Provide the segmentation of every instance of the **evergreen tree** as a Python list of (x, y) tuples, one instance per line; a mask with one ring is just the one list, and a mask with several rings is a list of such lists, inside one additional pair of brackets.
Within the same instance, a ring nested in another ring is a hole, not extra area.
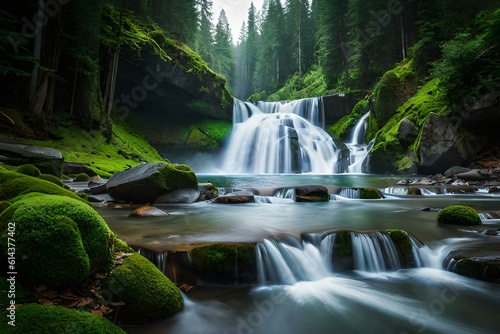
[(213, 35), (213, 28), (212, 19), (213, 15), (212, 10), (212, 6), (213, 4), (211, 0), (200, 0), (199, 5), (199, 19), (200, 21), (195, 50), (208, 64), (212, 64), (213, 54), (213, 46), (214, 42)]
[(257, 59), (257, 55), (258, 41), (259, 35), (257, 30), (256, 13), (256, 9), (252, 1), (248, 12), (247, 33), (247, 38), (245, 48), (246, 67), (245, 82), (245, 91), (244, 96), (248, 97), (254, 90), (254, 85), (253, 85), (256, 66)]
[(221, 74), (225, 76), (226, 78), (231, 79), (233, 72), (232, 45), (232, 36), (228, 21), (224, 10), (221, 10), (219, 17), (218, 22), (216, 26), (213, 50), (213, 54), (212, 69), (216, 72)]
[(233, 52), (234, 74), (232, 78), (235, 82), (231, 85), (233, 89), (232, 93), (234, 96), (241, 99), (245, 98), (246, 91), (245, 87), (246, 75), (246, 53), (247, 31), (246, 20), (242, 24), (238, 40), (237, 45), (233, 47)]

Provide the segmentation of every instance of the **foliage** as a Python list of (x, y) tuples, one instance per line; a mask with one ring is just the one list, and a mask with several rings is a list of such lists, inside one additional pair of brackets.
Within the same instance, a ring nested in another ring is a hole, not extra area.
[(333, 92), (327, 89), (327, 83), (325, 77), (322, 72), (320, 67), (316, 66), (312, 66), (310, 70), (301, 77), (297, 72), (284, 84), (285, 85), (266, 99), (269, 101), (274, 101), (293, 100), (310, 97), (327, 95)]
[(138, 253), (135, 253), (130, 256), (125, 258), (124, 263), (116, 267), (112, 272), (108, 278), (103, 281), (103, 287), (112, 293), (112, 301), (116, 301), (114, 297), (126, 303), (123, 309), (147, 321), (169, 317), (183, 308), (183, 300), (179, 291), (171, 281), (148, 260)]
[(481, 220), (477, 212), (472, 208), (468, 206), (460, 205), (453, 205), (447, 207), (438, 212), (437, 219), (438, 223), (447, 224), (460, 225), (464, 225), (468, 226), (473, 225), (481, 225)]
[[(2, 321), (0, 325), (0, 331), (5, 334), (10, 333), (36, 333), (43, 334), (62, 333), (68, 331), (82, 333), (98, 333), (121, 334), (125, 332), (107, 319), (87, 312), (67, 308), (60, 306), (36, 304), (26, 304), (16, 309), (16, 316), (15, 327), (8, 325), (6, 321)], [(8, 311), (4, 310), (1, 318), (7, 319), (5, 316)]]
[(19, 166), (16, 168), (16, 172), (30, 176), (37, 177), (41, 175), (41, 174), (40, 170), (33, 165), (31, 164), (26, 164), (24, 165)]
[(328, 131), (332, 133), (335, 136), (339, 138), (346, 138), (350, 131), (359, 119), (365, 114), (369, 111), (369, 99), (363, 99), (358, 102), (354, 107), (351, 113), (343, 117), (335, 123), (328, 128)]

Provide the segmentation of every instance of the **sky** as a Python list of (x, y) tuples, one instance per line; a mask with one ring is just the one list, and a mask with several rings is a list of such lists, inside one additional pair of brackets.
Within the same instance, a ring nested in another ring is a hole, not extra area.
[(236, 43), (240, 32), (243, 21), (247, 21), (248, 14), (248, 10), (252, 1), (258, 12), (262, 8), (263, 0), (213, 0), (214, 25), (216, 25), (218, 20), (221, 9), (224, 9), (233, 35), (233, 42)]

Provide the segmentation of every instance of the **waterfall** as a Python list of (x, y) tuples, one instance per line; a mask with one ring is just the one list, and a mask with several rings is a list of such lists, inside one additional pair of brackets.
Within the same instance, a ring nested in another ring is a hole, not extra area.
[(368, 118), (371, 112), (368, 112), (360, 118), (352, 129), (351, 132), (349, 141), (346, 144), (350, 151), (350, 164), (348, 168), (348, 172), (353, 173), (359, 173), (368, 172), (367, 167), (368, 157), (369, 153), (372, 148), (374, 144), (373, 140), (368, 143), (365, 143), (364, 138), (368, 123)]
[(322, 97), (304, 99), (288, 102), (259, 102), (255, 104), (235, 99), (233, 111), (233, 131), (231, 135), (222, 166), (223, 170), (234, 174), (243, 173), (259, 174), (264, 173), (324, 173), (329, 174), (346, 172), (348, 164), (348, 150), (345, 144), (324, 130), (324, 114)]
[[(314, 238), (307, 238), (292, 245), (288, 242), (271, 240), (267, 239), (257, 245), (257, 261), (258, 279), (261, 284), (277, 283), (286, 284), (293, 284), (300, 281), (314, 281), (332, 276), (336, 272), (334, 263), (338, 258), (335, 242), (337, 233), (329, 233), (319, 241), (314, 242)], [(352, 254), (348, 256), (352, 261), (352, 270), (375, 273), (399, 270), (401, 266), (396, 247), (388, 234), (383, 232), (364, 233), (356, 232), (348, 232), (351, 239)], [(411, 237), (413, 261), (415, 267), (424, 266), (418, 249), (419, 245)]]

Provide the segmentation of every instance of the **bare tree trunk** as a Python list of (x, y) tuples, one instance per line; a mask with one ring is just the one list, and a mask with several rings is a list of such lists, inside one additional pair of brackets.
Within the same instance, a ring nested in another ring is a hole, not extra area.
[[(44, 0), (38, 0), (38, 8), (35, 33), (34, 48), (34, 57), (41, 61), (42, 31), (43, 33), (44, 8)], [(37, 94), (39, 69), (38, 66), (40, 64), (34, 64), (32, 74), (30, 85), (29, 94), (29, 101), (32, 106)], [(42, 108), (39, 108), (41, 112)]]
[(70, 110), (70, 115), (73, 115), (74, 111), (74, 104), (76, 93), (77, 80), (78, 76), (79, 61), (79, 57), (78, 56), (75, 68), (75, 73), (73, 85), (72, 97), (71, 101)]
[(44, 106), (47, 95), (48, 85), (49, 82), (47, 73), (42, 73), (39, 87), (38, 88), (30, 106), (30, 110), (34, 113), (41, 114)]

